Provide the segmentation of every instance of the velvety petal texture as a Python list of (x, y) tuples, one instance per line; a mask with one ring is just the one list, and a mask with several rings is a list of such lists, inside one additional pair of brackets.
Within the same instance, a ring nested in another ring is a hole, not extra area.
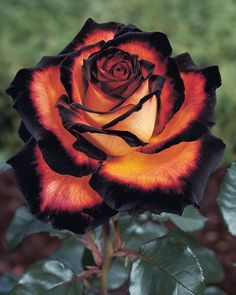
[(217, 65), (200, 70), (187, 52), (171, 58), (172, 49), (166, 34), (159, 32), (144, 32), (133, 25), (110, 22), (99, 24), (89, 18), (76, 37), (57, 55), (43, 58), (35, 67), (19, 71), (7, 90), (8, 94), (12, 96), (14, 107), (20, 115), (21, 121), (19, 135), (25, 144), (24, 148), (9, 160), (14, 170), (17, 182), (29, 205), (32, 212), (42, 220), (51, 222), (56, 228), (67, 229), (77, 233), (84, 233), (93, 229), (120, 211), (136, 212), (150, 210), (158, 213), (167, 212), (182, 214), (184, 207), (190, 204), (198, 208), (208, 177), (222, 158), (225, 146), (221, 140), (211, 135), (210, 130), (215, 122), (215, 114), (216, 90), (222, 83)]
[(58, 99), (65, 91), (64, 87), (60, 81), (60, 63), (64, 58), (64, 56), (44, 57), (39, 64), (35, 68), (29, 69), (23, 69), (19, 71), (10, 86), (7, 90), (7, 94), (12, 95), (14, 102), (14, 107), (18, 112), (21, 117), (24, 124), (29, 133), (35, 138), (43, 154), (45, 160), (50, 167), (57, 173), (79, 176), (87, 175), (96, 170), (100, 162), (88, 157), (84, 153), (76, 152), (72, 146), (75, 138), (62, 126), (61, 119), (55, 106)]
[(117, 212), (107, 206), (97, 192), (93, 190), (89, 184), (90, 176), (77, 177), (68, 175), (62, 175), (51, 170), (44, 160), (41, 152), (35, 140), (31, 139), (20, 152), (7, 162), (13, 167), (17, 182), (29, 205), (30, 210), (40, 219), (44, 221), (51, 221), (52, 225), (60, 229), (67, 229), (82, 234), (95, 228)]
[(179, 110), (167, 123), (164, 130), (159, 134), (154, 134), (149, 145), (145, 147), (142, 151), (146, 153), (154, 153), (178, 143), (182, 141), (190, 141), (198, 139), (203, 134), (209, 130), (215, 124), (215, 108), (216, 98), (215, 91), (221, 84), (221, 79), (218, 67), (214, 66), (203, 69), (198, 69), (193, 62), (189, 54), (186, 53), (176, 57), (176, 60), (184, 83), (185, 91), (185, 99)]
[(90, 181), (91, 186), (103, 197), (106, 203), (117, 210), (143, 211), (150, 210), (160, 212), (164, 211), (179, 214), (181, 214), (185, 206), (190, 204), (199, 206), (198, 205), (203, 193), (208, 177), (212, 173), (222, 157), (225, 146), (223, 142), (209, 134), (205, 134), (201, 139), (191, 142), (183, 142), (155, 154), (134, 153), (123, 157), (113, 157), (108, 159), (92, 177)]

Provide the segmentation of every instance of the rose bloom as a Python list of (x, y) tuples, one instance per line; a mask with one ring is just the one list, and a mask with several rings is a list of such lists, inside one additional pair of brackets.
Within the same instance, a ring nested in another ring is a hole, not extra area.
[(217, 66), (200, 69), (195, 65), (188, 53), (181, 54), (174, 58), (171, 57), (172, 49), (166, 35), (159, 32), (144, 32), (132, 25), (125, 25), (113, 22), (99, 24), (89, 18), (79, 33), (58, 55), (45, 57), (33, 68), (20, 70), (6, 92), (13, 97), (14, 105), (22, 120), (19, 133), (25, 144), (22, 150), (9, 160), (14, 170), (17, 182), (29, 205), (31, 212), (43, 221), (50, 221), (56, 228), (65, 229), (80, 233), (89, 231), (120, 211), (135, 212), (149, 210), (156, 213), (167, 212), (182, 214), (184, 207), (191, 204), (198, 208), (209, 175), (220, 161), (225, 147), (222, 141), (210, 134), (210, 128), (214, 125), (215, 89), (221, 85), (220, 73)]

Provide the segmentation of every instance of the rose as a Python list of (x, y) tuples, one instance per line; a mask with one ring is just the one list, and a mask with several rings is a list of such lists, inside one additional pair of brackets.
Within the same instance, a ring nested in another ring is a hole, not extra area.
[(170, 57), (172, 49), (165, 34), (157, 32), (152, 33), (142, 32), (134, 26), (115, 23), (98, 24), (90, 19), (70, 44), (56, 56), (44, 57), (36, 67), (19, 71), (7, 91), (14, 98), (14, 105), (22, 120), (19, 134), (26, 143), (24, 148), (8, 162), (13, 166), (18, 184), (29, 203), (31, 211), (43, 220), (50, 220), (54, 226), (82, 233), (92, 229), (119, 211), (136, 211), (151, 210), (159, 213), (163, 211), (181, 214), (185, 206), (191, 204), (198, 206), (208, 177), (221, 158), (224, 148), (223, 142), (210, 134), (209, 130), (214, 123), (215, 89), (222, 84), (217, 66), (200, 69), (194, 64), (189, 54), (185, 53), (174, 58)]

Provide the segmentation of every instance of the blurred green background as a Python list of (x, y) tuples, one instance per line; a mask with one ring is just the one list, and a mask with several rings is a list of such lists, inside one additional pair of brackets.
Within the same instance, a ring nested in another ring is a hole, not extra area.
[(0, 129), (0, 161), (4, 161), (22, 145), (17, 136), (17, 130), (19, 122), (17, 115), (11, 107), (11, 98), (3, 94), (6, 88), (18, 70), (23, 67), (31, 67), (45, 55), (53, 55), (62, 49), (75, 35), (88, 17), (92, 17), (98, 22), (115, 21), (134, 24), (143, 30), (150, 31), (162, 31), (167, 34), (174, 50), (174, 55), (186, 51), (190, 52), (196, 63), (202, 67), (218, 64), (222, 75), (223, 85), (218, 91), (217, 116), (217, 124), (213, 131), (227, 143), (226, 162), (230, 161), (235, 158), (236, 148), (236, 130), (235, 126), (236, 110), (236, 16), (236, 0), (230, 0), (210, 0), (204, 1), (190, 0), (186, 1), (180, 0), (131, 0), (127, 1), (103, 0), (69, 0), (65, 1), (61, 0), (0, 0)]

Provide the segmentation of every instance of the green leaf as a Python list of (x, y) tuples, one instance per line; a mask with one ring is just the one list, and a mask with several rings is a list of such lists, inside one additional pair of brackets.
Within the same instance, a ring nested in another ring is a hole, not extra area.
[(82, 282), (76, 280), (74, 273), (63, 264), (56, 260), (50, 260), (46, 261), (42, 261), (38, 262), (31, 266), (27, 272), (20, 278), (13, 289), (9, 295), (30, 295), (51, 294), (62, 295), (73, 294), (82, 295)]
[(74, 272), (77, 273), (83, 271), (82, 260), (83, 255), (85, 247), (84, 246), (74, 235), (70, 237), (63, 240), (60, 248), (50, 256), (50, 259), (54, 259), (58, 260)]
[(164, 221), (169, 220), (171, 221), (178, 227), (182, 230), (186, 232), (190, 232), (202, 229), (204, 226), (207, 219), (200, 214), (199, 211), (192, 206), (187, 206), (184, 210), (183, 215), (181, 216), (175, 214), (167, 213), (163, 213), (159, 216), (153, 214), (153, 218), (158, 221)]
[(74, 234), (66, 230), (57, 230), (53, 229), (50, 223), (45, 223), (40, 221), (30, 213), (28, 209), (24, 206), (22, 206), (17, 209), (13, 218), (7, 231), (6, 237), (10, 251), (16, 248), (22, 241), (25, 237), (34, 233), (45, 232), (49, 233), (51, 236), (55, 236), (61, 239), (65, 238)]
[(18, 278), (17, 277), (15, 274), (9, 272), (5, 272), (0, 278), (0, 293), (1, 295), (5, 294), (9, 294)]
[(226, 293), (217, 287), (211, 286), (213, 287), (209, 287), (205, 290), (204, 295), (227, 295)]
[(10, 169), (11, 169), (11, 166), (10, 165), (6, 163), (0, 162), (0, 174), (4, 173), (5, 172)]
[(207, 284), (217, 283), (221, 282), (224, 278), (224, 271), (217, 257), (213, 251), (205, 247), (202, 247), (200, 243), (192, 236), (179, 230), (173, 230), (168, 233), (168, 236), (178, 238), (188, 246), (190, 247), (190, 248), (196, 256), (203, 270), (204, 279)]
[(168, 295), (203, 295), (204, 289), (204, 280), (201, 267), (191, 249), (177, 239), (172, 237), (163, 237), (150, 242), (142, 246), (140, 254), (144, 256), (144, 259), (138, 259), (133, 264), (130, 277), (130, 286), (129, 290), (131, 295), (151, 295), (155, 294)]
[(217, 202), (221, 212), (226, 225), (229, 231), (232, 235), (236, 236), (236, 160), (227, 171), (227, 172), (221, 185), (219, 194), (217, 200)]
[(126, 266), (125, 265), (124, 260), (118, 257), (113, 262), (111, 267), (109, 271), (108, 280), (108, 285), (109, 289), (116, 289), (123, 285), (128, 279), (130, 271), (130, 265)]
[(167, 230), (164, 225), (155, 223), (153, 222), (147, 221), (143, 223), (138, 223), (134, 221), (128, 229), (127, 228), (125, 242), (126, 240), (126, 247), (131, 248), (138, 250), (142, 244), (154, 239), (154, 238), (158, 238), (163, 236), (167, 234)]

